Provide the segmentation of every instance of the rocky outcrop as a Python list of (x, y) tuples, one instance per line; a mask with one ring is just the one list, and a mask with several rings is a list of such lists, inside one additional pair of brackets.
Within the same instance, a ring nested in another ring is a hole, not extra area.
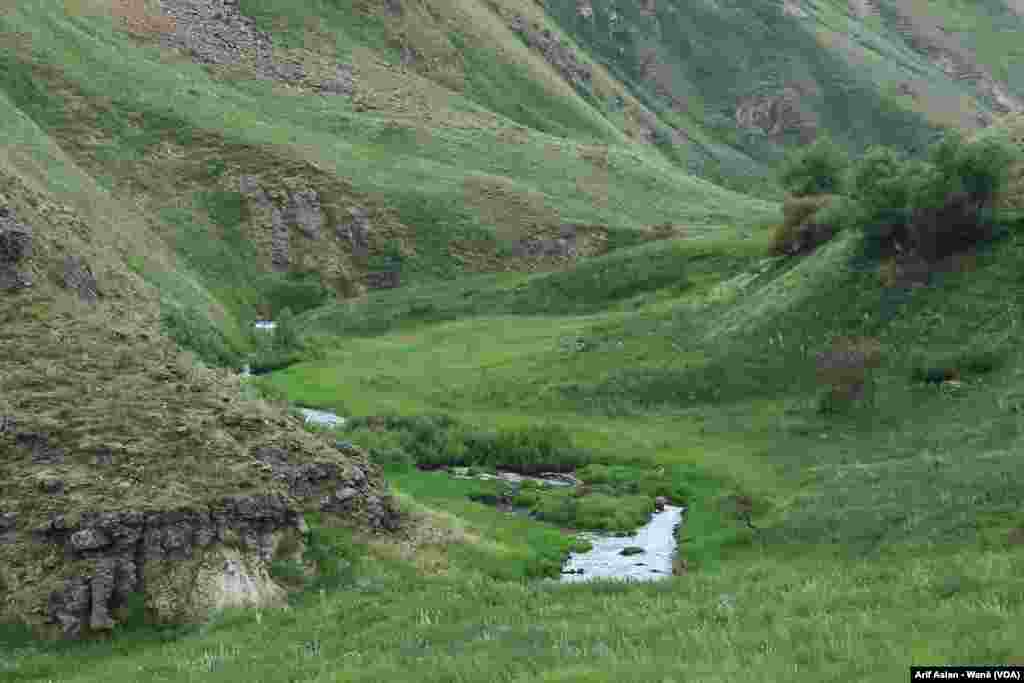
[[(342, 449), (302, 428), (301, 421), (259, 400), (244, 398), (236, 375), (196, 363), (161, 332), (161, 295), (122, 261), (121, 235), (87, 225), (74, 211), (0, 171), (0, 260), (5, 270), (35, 274), (35, 283), (15, 296), (0, 291), (0, 449), (0, 623), (22, 621), (42, 634), (78, 637), (112, 629), (140, 607), (159, 622), (199, 619), (218, 606), (280, 603), (286, 591), (270, 574), (275, 560), (303, 560), (304, 513), (317, 513), (325, 524), (345, 524), (372, 533), (396, 528), (399, 516), (381, 473), (357, 447)], [(317, 200), (304, 186), (267, 180), (265, 193), (255, 178), (246, 176), (237, 186), (266, 207), (291, 201), (291, 217), (310, 228)], [(129, 254), (158, 253), (163, 243), (140, 222)], [(63, 289), (94, 303), (79, 307)]]
[(71, 255), (66, 257), (63, 264), (62, 283), (65, 288), (76, 292), (81, 300), (91, 303), (95, 303), (99, 297), (99, 293), (96, 279), (89, 265), (80, 257)]
[(237, 0), (158, 0), (163, 18), (169, 26), (160, 29), (163, 46), (185, 50), (198, 63), (221, 65), (251, 65), (258, 77), (305, 87), (327, 94), (339, 94), (351, 96), (353, 87), (351, 66), (338, 66), (335, 76), (320, 78), (307, 73), (306, 68), (296, 59), (291, 60), (275, 57), (271, 35), (257, 28), (254, 21), (240, 12)]
[(270, 36), (256, 27), (253, 20), (241, 14), (238, 7), (238, 0), (159, 0), (162, 13), (174, 19), (174, 30), (162, 36), (162, 40), (165, 45), (186, 50), (197, 62), (209, 64), (237, 64), (245, 60), (253, 60), (256, 72), (261, 77), (287, 81), (300, 81), (305, 74), (301, 64), (279, 62), (274, 59), (272, 42)]
[(783, 14), (797, 18), (806, 18), (810, 15), (801, 7), (799, 3), (792, 0), (783, 0), (782, 4)]
[(343, 95), (349, 97), (353, 96), (354, 86), (353, 68), (349, 65), (337, 65), (334, 77), (328, 78), (322, 81), (317, 88), (321, 93)]
[(367, 287), (371, 289), (385, 289), (396, 288), (400, 286), (400, 273), (396, 270), (384, 270), (382, 271), (372, 271), (365, 274), (364, 281)]
[(549, 238), (537, 237), (531, 237), (518, 241), (513, 245), (512, 252), (514, 256), (522, 258), (556, 258), (561, 259), (574, 258), (578, 255), (577, 242), (577, 226), (568, 223), (560, 226), (557, 236)]
[(297, 226), (301, 233), (311, 239), (319, 239), (324, 219), (320, 204), (320, 200), (316, 191), (311, 189), (304, 189), (289, 193), (288, 204), (283, 216), (286, 223)]
[(268, 224), (270, 235), (270, 246), (271, 266), (274, 271), (278, 272), (287, 271), (289, 264), (289, 230), (282, 211), (271, 199), (265, 190), (259, 184), (259, 180), (254, 176), (244, 175), (240, 177), (239, 186), (241, 194), (249, 199), (251, 203), (252, 212), (258, 222)]
[[(115, 613), (125, 607), (131, 594), (141, 591), (148, 595), (150, 608), (159, 619), (167, 621), (199, 617), (209, 605), (245, 604), (262, 594), (264, 598), (284, 595), (265, 571), (279, 548), (300, 549), (304, 522), (294, 507), (282, 496), (258, 495), (228, 498), (209, 508), (191, 508), (162, 512), (109, 512), (84, 514), (77, 523), (71, 523), (63, 516), (54, 517), (44, 527), (31, 531), (43, 543), (57, 547), (67, 566), (76, 568), (48, 598), (45, 615), (48, 622), (57, 627), (64, 637), (80, 637), (85, 631), (108, 630), (116, 625)], [(247, 575), (250, 586), (231, 586)], [(184, 593), (177, 588), (178, 583), (192, 587)], [(264, 605), (268, 600), (255, 600)]]
[(348, 209), (349, 220), (339, 225), (337, 229), (337, 234), (339, 238), (346, 240), (350, 243), (354, 254), (359, 257), (364, 257), (368, 254), (371, 225), (368, 212), (364, 208), (356, 206)]
[(745, 98), (736, 108), (735, 119), (739, 127), (749, 129), (760, 129), (769, 136), (777, 137), (787, 133), (798, 133), (803, 142), (808, 142), (814, 139), (817, 127), (816, 117), (812, 112), (801, 106), (801, 93), (795, 88), (786, 88), (777, 95)]
[[(327, 461), (307, 462), (298, 462), (280, 447), (265, 446), (255, 449), (255, 458), (268, 468), (274, 478), (286, 484), (291, 495), (301, 499), (316, 499), (319, 511), (345, 513), (352, 512), (357, 502), (365, 506), (367, 523), (371, 528), (393, 530), (397, 528), (397, 517), (381, 498), (367, 488), (372, 478), (365, 468), (357, 464), (346, 471), (336, 462)], [(363, 452), (345, 441), (340, 450), (349, 455), (359, 457)]]
[(0, 291), (11, 291), (31, 287), (33, 283), (32, 275), (25, 266), (33, 253), (33, 237), (30, 229), (16, 220), (11, 210), (7, 207), (0, 206)]
[(894, 21), (895, 27), (910, 47), (924, 55), (952, 79), (971, 83), (986, 100), (993, 110), (1000, 114), (1024, 111), (1024, 102), (1013, 95), (978, 61), (972, 51), (963, 47), (952, 37), (938, 20), (906, 8), (897, 8)]
[[(143, 596), (147, 612), (161, 623), (202, 619), (212, 608), (280, 604), (287, 592), (270, 577), (270, 565), (277, 560), (301, 561), (306, 527), (301, 513), (306, 510), (335, 515), (374, 530), (393, 531), (399, 527), (399, 515), (392, 499), (379, 487), (380, 472), (367, 461), (365, 453), (348, 443), (333, 456), (304, 459), (297, 451), (271, 445), (253, 447), (253, 463), (275, 482), (260, 492), (224, 496), (214, 502), (191, 504), (173, 509), (63, 511), (63, 506), (31, 524), (32, 514), (0, 505), (0, 565), (13, 566), (17, 563), (11, 552), (34, 554), (44, 567), (33, 567), (36, 587), (0, 578), (12, 587), (15, 601), (39, 615), (30, 621), (63, 637), (74, 638), (115, 627), (134, 593)], [(51, 444), (45, 435), (19, 431), (14, 420), (5, 416), (0, 445), (15, 458), (27, 456), (33, 465), (53, 466), (64, 463), (65, 454)], [(62, 479), (41, 478), (42, 494), (58, 497), (66, 493)], [(42, 584), (45, 603), (32, 605), (29, 595)]]
[(571, 48), (562, 40), (557, 39), (549, 29), (541, 30), (539, 26), (535, 24), (531, 27), (522, 15), (516, 15), (512, 20), (509, 26), (512, 30), (521, 36), (528, 46), (540, 52), (544, 57), (563, 77), (575, 87), (580, 88), (589, 88), (592, 76), (592, 66), (580, 62)]

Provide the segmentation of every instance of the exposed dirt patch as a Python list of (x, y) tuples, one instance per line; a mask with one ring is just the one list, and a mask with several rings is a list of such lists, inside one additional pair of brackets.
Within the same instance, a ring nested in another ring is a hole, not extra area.
[(977, 61), (972, 53), (945, 30), (939, 18), (928, 15), (921, 3), (910, 0), (897, 0), (896, 28), (910, 46), (930, 59), (952, 79), (971, 82), (982, 96), (987, 97), (995, 111), (1002, 113), (1024, 111), (1024, 103), (1009, 93), (1005, 86), (1000, 83)]
[(497, 227), (497, 238), (503, 240), (518, 239), (533, 233), (560, 224), (560, 218), (557, 210), (549, 207), (546, 196), (537, 191), (519, 187), (510, 179), (500, 176), (481, 174), (468, 177), (463, 184), (463, 195), (465, 203), (477, 211), (483, 223)]

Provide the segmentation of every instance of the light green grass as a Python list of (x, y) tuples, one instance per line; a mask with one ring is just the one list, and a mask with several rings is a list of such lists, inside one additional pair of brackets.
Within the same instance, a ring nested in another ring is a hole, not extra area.
[(796, 560), (753, 556), (729, 565), (722, 573), (639, 587), (525, 584), (470, 577), (417, 579), (400, 566), (378, 560), (360, 563), (351, 586), (286, 612), (232, 613), (170, 641), (155, 634), (100, 643), (61, 647), (26, 641), (12, 644), (4, 661), (8, 672), (25, 680), (106, 681), (202, 680), (217, 681), (286, 680), (319, 681), (554, 681), (603, 682), (673, 680), (737, 681), (755, 668), (766, 681), (887, 681), (906, 677), (909, 665), (1019, 661), (1023, 588), (1021, 554), (933, 551), (860, 562), (833, 558), (826, 552)]

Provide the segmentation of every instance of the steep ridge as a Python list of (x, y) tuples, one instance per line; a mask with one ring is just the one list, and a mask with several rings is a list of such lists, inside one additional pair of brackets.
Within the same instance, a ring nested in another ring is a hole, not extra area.
[(72, 162), (30, 119), (0, 96), (9, 144), (0, 149), (0, 426), (0, 620), (21, 620), (46, 633), (75, 637), (116, 627), (133, 595), (140, 595), (147, 611), (161, 622), (197, 618), (216, 607), (281, 603), (286, 591), (268, 574), (272, 562), (284, 559), (302, 562), (305, 530), (302, 514), (311, 510), (368, 530), (394, 529), (399, 516), (378, 469), (357, 448), (342, 452), (302, 429), (301, 421), (254, 398), (244, 396), (237, 377), (199, 365), (161, 333), (160, 293), (135, 271), (143, 268), (162, 274), (164, 284), (189, 287), (188, 278), (137, 209), (112, 197)]

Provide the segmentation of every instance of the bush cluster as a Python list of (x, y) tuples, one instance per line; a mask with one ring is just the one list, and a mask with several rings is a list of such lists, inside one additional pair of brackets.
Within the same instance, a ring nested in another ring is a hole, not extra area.
[(789, 154), (781, 169), (780, 176), (780, 183), (787, 192), (797, 197), (840, 193), (843, 183), (843, 176), (849, 164), (849, 159), (844, 149), (826, 136), (822, 136), (806, 149)]
[[(952, 130), (932, 146), (926, 160), (909, 159), (894, 148), (873, 146), (852, 164), (839, 147), (826, 137), (788, 158), (780, 174), (780, 182), (791, 196), (784, 205), (784, 223), (778, 227), (772, 247), (777, 254), (803, 254), (830, 238), (848, 224), (859, 224), (865, 236), (866, 251), (874, 256), (897, 255), (904, 259), (935, 263), (994, 237), (995, 218), (993, 208), (1020, 153), (998, 135), (968, 141)], [(821, 195), (843, 194), (843, 201), (828, 200)]]
[(347, 422), (345, 428), (351, 440), (369, 449), (374, 461), (386, 467), (405, 468), (415, 465), (427, 467), (466, 466), (501, 468), (529, 474), (552, 471), (566, 472), (586, 464), (591, 460), (587, 452), (575, 446), (568, 431), (557, 425), (535, 425), (491, 431), (475, 429), (444, 414), (409, 416), (392, 415), (377, 417), (355, 417)]
[(298, 328), (295, 318), (290, 308), (285, 308), (278, 316), (274, 330), (271, 334), (261, 333), (255, 333), (255, 340), (256, 352), (251, 364), (251, 369), (254, 374), (263, 374), (286, 367), (300, 360), (304, 357), (305, 346), (299, 335)]
[(231, 346), (223, 334), (207, 316), (195, 308), (182, 308), (171, 305), (164, 305), (161, 314), (162, 325), (169, 337), (181, 347), (192, 351), (205, 363), (212, 366), (238, 368), (241, 362), (241, 354)]

